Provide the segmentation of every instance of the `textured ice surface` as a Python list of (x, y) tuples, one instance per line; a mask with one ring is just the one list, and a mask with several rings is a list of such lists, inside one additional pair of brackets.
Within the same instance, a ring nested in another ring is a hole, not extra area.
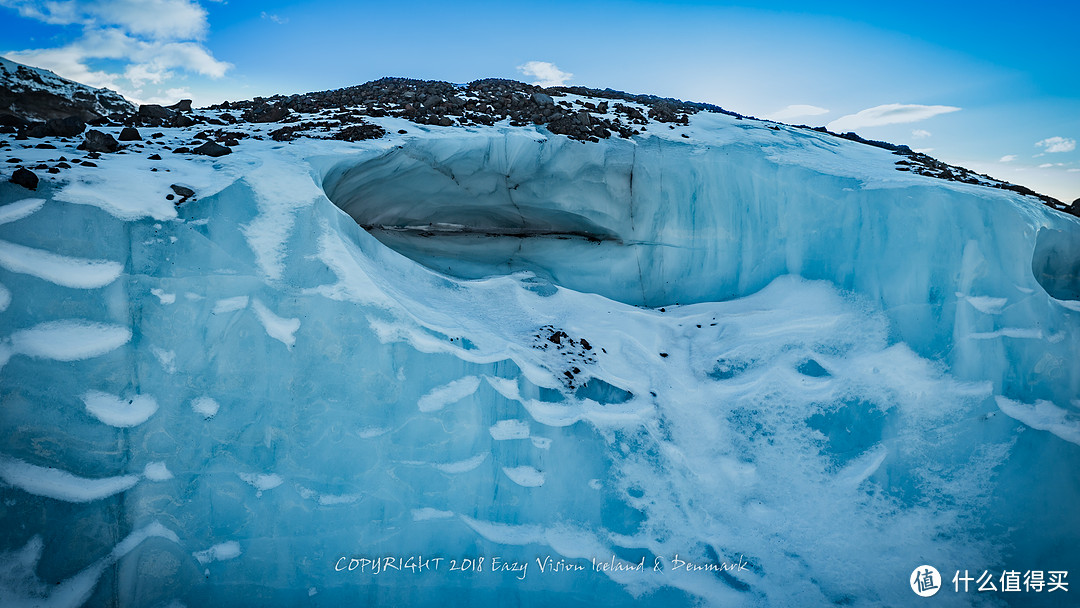
[[(95, 170), (74, 168), (69, 183), (30, 200), (11, 184), (0, 184), (0, 301), (0, 480), (0, 605), (188, 605), (322, 605), (869, 606), (908, 604), (911, 569), (927, 562), (941, 570), (1080, 570), (1080, 528), (1071, 514), (1080, 497), (1080, 403), (1077, 221), (1020, 196), (895, 172), (887, 152), (805, 131), (702, 113), (683, 131), (586, 145), (529, 128), (423, 129), (382, 119), (390, 133), (406, 125), (412, 136), (359, 143), (246, 141), (242, 151), (221, 159), (169, 160), (157, 174), (138, 155), (104, 156)], [(385, 557), (444, 557), (439, 571), (348, 569), (348, 563)], [(995, 604), (998, 597), (946, 592), (934, 599), (942, 605)], [(675, 556), (697, 564), (746, 563), (745, 570), (673, 571)], [(198, 197), (176, 208), (163, 197), (176, 180), (193, 186)], [(481, 571), (449, 571), (450, 562), (482, 558)], [(495, 558), (528, 570), (492, 569)]]

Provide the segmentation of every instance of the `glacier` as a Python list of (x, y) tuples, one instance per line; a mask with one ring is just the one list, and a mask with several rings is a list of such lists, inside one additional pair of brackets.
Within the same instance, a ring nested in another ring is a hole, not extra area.
[[(0, 183), (0, 429), (0, 606), (419, 605), (877, 606), (907, 604), (911, 569), (933, 563), (946, 578), (939, 605), (1002, 605), (1013, 600), (1004, 594), (954, 593), (948, 580), (955, 570), (1080, 570), (1080, 528), (1075, 520), (1080, 459), (1080, 222), (1020, 194), (899, 172), (889, 151), (785, 125), (700, 112), (687, 125), (589, 144), (529, 126), (439, 127), (373, 117), (391, 136), (360, 142), (266, 140), (269, 125), (245, 125), (253, 136), (228, 157), (149, 160), (135, 154), (107, 156), (33, 192)], [(165, 198), (174, 182), (192, 188), (198, 196), (178, 206)], [(1025, 594), (1026, 605), (1059, 602), (1056, 594)], [(182, 130), (165, 128), (165, 142), (180, 141)]]

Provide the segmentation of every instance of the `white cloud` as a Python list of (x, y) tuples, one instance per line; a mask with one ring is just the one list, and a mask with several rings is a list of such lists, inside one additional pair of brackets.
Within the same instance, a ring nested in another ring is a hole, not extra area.
[(929, 147), (931, 148), (924, 148), (914, 149), (913, 151), (917, 153), (925, 154), (929, 154), (934, 151), (935, 148)]
[(1064, 165), (1065, 167), (1065, 163), (1043, 163), (1038, 166), (1040, 168), (1063, 167)]
[[(95, 87), (108, 87), (137, 102), (167, 98), (170, 91), (179, 91), (182, 84), (174, 81), (186, 74), (195, 74), (211, 78), (220, 78), (233, 66), (217, 59), (200, 41), (205, 37), (208, 27), (206, 12), (197, 2), (190, 0), (50, 0), (43, 1), (0, 0), (0, 5), (15, 9), (22, 16), (50, 23), (82, 26), (81, 35), (63, 46), (12, 51), (4, 54), (11, 60), (51, 70), (61, 76)], [(93, 69), (89, 66), (96, 60), (107, 60), (116, 67), (108, 69)]]
[(912, 137), (915, 139), (923, 139), (931, 137), (932, 133), (926, 130), (922, 129), (916, 129), (912, 131)]
[(811, 105), (799, 104), (790, 105), (785, 108), (766, 116), (770, 120), (781, 122), (790, 120), (796, 118), (813, 116), (817, 116), (829, 113), (828, 109), (823, 108)]
[(133, 34), (160, 39), (201, 39), (207, 30), (206, 11), (196, 2), (185, 0), (0, 0), (0, 4), (17, 10), (20, 15), (49, 23), (66, 25), (79, 24), (89, 28), (114, 26)]
[(886, 104), (863, 110), (857, 113), (844, 116), (828, 124), (827, 128), (836, 132), (850, 131), (865, 127), (870, 127), (894, 124), (918, 122), (942, 114), (959, 111), (959, 107), (939, 105), (932, 106), (913, 104)]
[(271, 21), (277, 24), (282, 25), (288, 23), (288, 18), (283, 18), (276, 14), (269, 14), (264, 11), (260, 15), (262, 19)]
[(554, 63), (538, 61), (529, 61), (522, 65), (517, 66), (517, 70), (525, 75), (538, 79), (531, 84), (539, 86), (545, 87), (566, 85), (568, 80), (572, 78), (574, 74), (561, 71)]
[(1005, 163), (1012, 162), (1018, 159), (1017, 155), (1006, 155), (1002, 157), (1001, 157), (998, 162)]
[(1072, 139), (1056, 136), (1039, 141), (1034, 145), (1044, 148), (1045, 153), (1055, 153), (1070, 152), (1076, 149), (1076, 141)]

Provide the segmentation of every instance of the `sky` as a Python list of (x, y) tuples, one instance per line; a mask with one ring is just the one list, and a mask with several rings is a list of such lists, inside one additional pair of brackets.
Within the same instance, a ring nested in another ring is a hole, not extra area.
[(340, 88), (391, 75), (462, 83), (490, 77), (615, 89), (711, 103), (747, 115), (831, 129), (910, 146), (942, 160), (1023, 185), (1068, 202), (1080, 197), (1080, 49), (1074, 33), (1080, 20), (1080, 2), (951, 1), (888, 3), (820, 0), (758, 2), (660, 1), (543, 2), (411, 1), (406, 3), (209, 0), (0, 0), (0, 55), (94, 86), (108, 86), (136, 102), (169, 103), (188, 97), (199, 106), (234, 99)]

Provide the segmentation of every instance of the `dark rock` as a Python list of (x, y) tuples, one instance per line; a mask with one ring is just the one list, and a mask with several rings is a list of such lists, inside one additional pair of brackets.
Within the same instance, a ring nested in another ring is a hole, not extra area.
[(189, 148), (181, 146), (173, 150), (173, 153), (192, 153), (192, 152)]
[(181, 112), (190, 112), (192, 108), (192, 100), (188, 99), (184, 99), (172, 105), (167, 107), (167, 109), (175, 110)]
[(39, 182), (39, 178), (30, 170), (23, 168), (19, 168), (14, 172), (9, 181), (17, 185), (22, 186), (30, 190), (36, 190), (37, 186)]
[(191, 189), (178, 184), (174, 184), (170, 186), (170, 187), (174, 193), (182, 198), (181, 202), (195, 195), (195, 192)]
[(41, 143), (36, 145), (35, 144), (34, 148), (39, 149), (57, 149), (56, 146), (48, 143)]
[(151, 134), (151, 138), (155, 139), (159, 138), (164, 137), (164, 134), (160, 132), (158, 132)]
[(171, 121), (175, 115), (175, 112), (160, 105), (154, 104), (148, 104), (146, 105), (140, 105), (138, 111), (138, 115), (140, 119), (147, 120)]
[(80, 164), (85, 167), (89, 167), (93, 168), (98, 166), (97, 164), (89, 161), (84, 161)]
[(252, 115), (251, 121), (257, 123), (262, 123), (277, 122), (282, 120), (288, 116), (289, 112), (287, 108), (279, 105), (275, 105), (263, 111), (257, 112)]
[(27, 123), (25, 120), (17, 116), (5, 113), (0, 115), (0, 126), (13, 127), (20, 127)]
[(133, 127), (124, 127), (121, 131), (118, 137), (119, 141), (141, 141), (142, 137), (137, 129)]
[(150, 156), (147, 158), (150, 160), (162, 160), (162, 157), (158, 154), (154, 154)]
[(119, 147), (119, 143), (112, 136), (96, 130), (90, 130), (86, 132), (83, 143), (79, 145), (77, 149), (86, 150), (90, 152), (115, 152)]
[(192, 153), (214, 157), (218, 157), (226, 155), (233, 151), (229, 148), (213, 142), (207, 142), (193, 149)]
[(553, 106), (554, 102), (553, 98), (549, 95), (539, 92), (534, 92), (531, 97), (532, 101), (537, 104), (541, 106)]
[(58, 167), (51, 167), (47, 169), (48, 173), (52, 174), (56, 174), (60, 172), (60, 168)]
[(381, 138), (385, 134), (385, 130), (377, 125), (364, 122), (360, 124), (354, 124), (342, 129), (332, 136), (333, 139), (348, 141), (356, 141)]
[(68, 117), (57, 119), (51, 119), (45, 122), (46, 127), (50, 135), (60, 137), (73, 137), (83, 132), (87, 126), (82, 120), (75, 116), (68, 116)]
[(24, 128), (19, 132), (21, 136), (32, 138), (41, 138), (50, 136), (50, 132), (45, 122), (32, 122), (26, 124)]
[(186, 115), (181, 115), (176, 117), (174, 121), (175, 126), (183, 128), (184, 127), (188, 127), (194, 125), (195, 121), (190, 117)]

